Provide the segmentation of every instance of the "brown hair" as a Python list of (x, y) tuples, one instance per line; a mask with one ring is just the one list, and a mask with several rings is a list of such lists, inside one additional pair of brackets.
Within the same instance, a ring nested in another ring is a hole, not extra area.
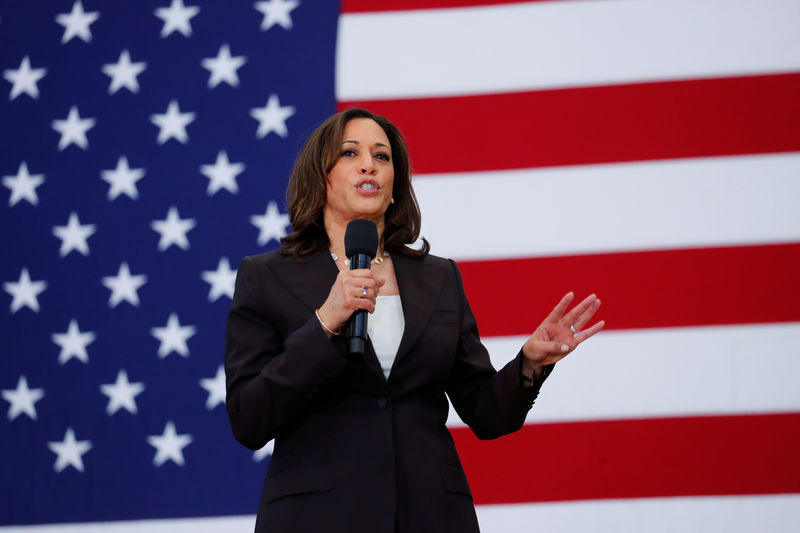
[(407, 147), (399, 129), (388, 119), (360, 108), (350, 108), (328, 118), (311, 134), (297, 157), (287, 188), (288, 215), (294, 231), (281, 240), (283, 254), (302, 259), (329, 247), (330, 243), (324, 227), (323, 212), (327, 197), (327, 177), (340, 156), (343, 132), (347, 123), (354, 118), (366, 118), (374, 120), (383, 129), (391, 145), (394, 174), (393, 195), (394, 203), (389, 205), (384, 217), (383, 249), (391, 253), (398, 253), (415, 258), (422, 258), (428, 254), (430, 247), (426, 239), (422, 238), (422, 247), (418, 250), (408, 247), (419, 238), (421, 219), (420, 209), (411, 184), (411, 165)]

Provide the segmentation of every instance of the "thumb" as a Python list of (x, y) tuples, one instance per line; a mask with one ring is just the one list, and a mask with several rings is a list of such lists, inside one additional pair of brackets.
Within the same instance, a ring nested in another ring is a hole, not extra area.
[(568, 344), (556, 341), (546, 343), (550, 352), (555, 354), (558, 353), (565, 353), (569, 351), (570, 347)]
[(386, 280), (383, 278), (377, 278), (376, 281), (379, 288), (386, 284)]
[(523, 350), (529, 358), (536, 360), (539, 359), (544, 359), (551, 355), (562, 355), (569, 351), (570, 347), (564, 343), (556, 341), (546, 341), (530, 339), (523, 345)]

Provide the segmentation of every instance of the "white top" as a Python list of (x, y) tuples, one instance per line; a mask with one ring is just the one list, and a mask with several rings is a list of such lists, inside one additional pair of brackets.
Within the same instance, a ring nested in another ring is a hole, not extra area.
[(375, 311), (368, 317), (368, 335), (372, 343), (385, 377), (388, 378), (398, 350), (404, 330), (404, 319), (401, 302), (399, 295), (378, 295), (376, 302)]

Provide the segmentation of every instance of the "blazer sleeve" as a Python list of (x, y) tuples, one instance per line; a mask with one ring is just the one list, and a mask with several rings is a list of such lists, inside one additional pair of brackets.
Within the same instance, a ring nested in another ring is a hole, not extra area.
[(277, 281), (268, 268), (257, 268), (253, 257), (245, 257), (239, 266), (231, 308), (227, 320), (225, 349), (226, 403), (230, 424), (235, 437), (248, 448), (259, 449), (277, 435), (283, 425), (300, 416), (316, 392), (331, 382), (347, 366), (347, 361), (323, 331), (313, 312), (309, 314), (309, 319), (284, 339), (280, 325), (283, 320), (275, 304), (269, 305), (266, 296), (275, 292)]
[(514, 358), (498, 371), (492, 366), (488, 352), (480, 341), (477, 324), (466, 297), (460, 272), (456, 264), (451, 260), (457, 283), (460, 301), (460, 313), (459, 336), (456, 360), (447, 388), (448, 395), (457, 413), (469, 426), (479, 439), (493, 439), (520, 429), (524, 423), (527, 413), (531, 408), (544, 381), (552, 370), (554, 365), (548, 365), (529, 388), (524, 386), (521, 376), (523, 354), (521, 349)]

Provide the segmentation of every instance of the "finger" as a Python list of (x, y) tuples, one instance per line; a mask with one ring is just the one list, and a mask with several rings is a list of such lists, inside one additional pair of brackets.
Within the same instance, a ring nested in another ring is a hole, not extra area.
[(349, 309), (349, 313), (363, 309), (372, 312), (375, 304), (374, 300), (364, 296), (362, 287), (357, 289), (357, 290), (349, 294), (345, 307)]
[(355, 300), (361, 300), (368, 299), (369, 293), (369, 288), (365, 286), (361, 285), (356, 285), (358, 286), (353, 287), (353, 293)]
[(376, 278), (375, 281), (375, 291), (374, 291), (376, 298), (380, 293), (380, 288), (384, 286), (386, 282), (386, 280), (382, 278)]
[(373, 282), (371, 287), (367, 287), (367, 293), (366, 298), (372, 302), (375, 305), (378, 293), (377, 285)]
[(370, 313), (373, 313), (375, 310), (375, 303), (371, 300), (363, 298), (359, 300), (358, 305), (359, 309), (361, 309), (365, 310)]
[(601, 299), (595, 299), (587, 309), (583, 313), (578, 316), (578, 318), (571, 322), (574, 325), (575, 329), (581, 330), (591, 319), (599, 308), (601, 304)]
[(374, 301), (378, 294), (379, 290), (379, 284), (377, 280), (371, 279), (361, 279), (356, 281), (356, 285), (360, 291), (360, 297), (366, 298), (370, 299)]
[(546, 321), (550, 321), (557, 322), (563, 315), (573, 300), (574, 298), (574, 293), (570, 291), (562, 297), (562, 298), (559, 302), (550, 313), (546, 319)]
[(353, 277), (362, 278), (368, 277), (372, 277), (372, 273), (370, 269), (355, 269), (357, 270), (353, 270), (345, 271), (350, 273)]
[(550, 313), (546, 319), (548, 321), (557, 322), (561, 318), (568, 307), (572, 301), (574, 297), (574, 293), (570, 291), (566, 294)]
[(568, 324), (574, 324), (577, 320), (592, 304), (597, 298), (595, 294), (591, 294), (585, 298), (565, 315), (562, 320), (564, 322)]
[(568, 344), (558, 341), (554, 341), (549, 343), (550, 344), (550, 348), (549, 352), (552, 354), (561, 354), (569, 352), (571, 348)]
[(602, 330), (605, 325), (605, 321), (601, 320), (589, 328), (575, 335), (575, 340), (580, 343), (594, 335), (601, 330)]

